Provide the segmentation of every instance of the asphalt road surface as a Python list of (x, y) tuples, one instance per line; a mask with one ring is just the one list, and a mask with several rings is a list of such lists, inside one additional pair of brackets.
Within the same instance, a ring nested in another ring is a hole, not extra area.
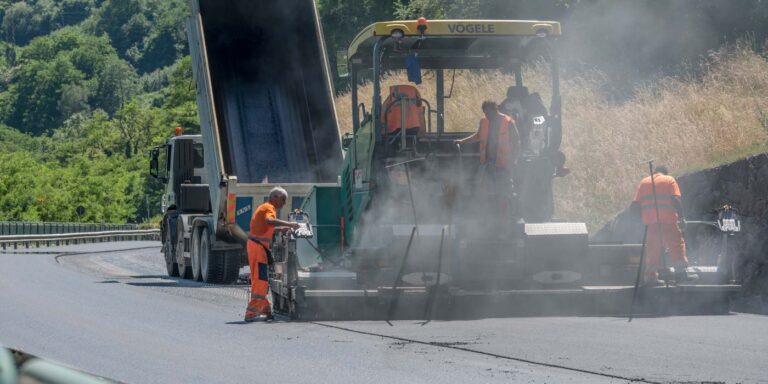
[(241, 286), (214, 286), (166, 277), (158, 242), (123, 242), (33, 250), (29, 253), (0, 253), (0, 344), (126, 383), (241, 383), (252, 382), (309, 383), (468, 383), (516, 382), (525, 383), (594, 383), (611, 382), (694, 383), (699, 382), (768, 383), (768, 317), (755, 315), (637, 318), (631, 323), (617, 317), (538, 317), (460, 321), (434, 321), (422, 327), (417, 321), (375, 322), (306, 322), (242, 323), (248, 288)]

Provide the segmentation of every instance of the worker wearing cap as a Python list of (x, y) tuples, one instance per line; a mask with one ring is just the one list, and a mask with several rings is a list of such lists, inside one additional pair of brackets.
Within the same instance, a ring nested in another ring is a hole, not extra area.
[(481, 178), (489, 177), (495, 184), (497, 193), (508, 198), (512, 198), (512, 173), (520, 146), (520, 141), (516, 125), (513, 118), (500, 112), (497, 104), (492, 101), (486, 101), (481, 104), (484, 115), (479, 122), (478, 131), (467, 137), (454, 142), (459, 145), (478, 142), (480, 152)]
[(272, 319), (272, 312), (267, 296), (269, 285), (269, 258), (271, 242), (275, 231), (289, 231), (298, 227), (299, 223), (281, 220), (277, 218), (277, 211), (285, 205), (287, 200), (287, 192), (282, 187), (276, 187), (271, 190), (267, 201), (261, 205), (254, 211), (250, 224), (249, 240), (247, 244), (247, 252), (251, 276), (251, 296), (246, 310), (245, 321), (249, 322), (261, 319), (268, 321)]
[[(686, 255), (686, 247), (682, 232), (685, 224), (680, 190), (675, 178), (669, 175), (666, 166), (655, 166), (653, 177), (649, 176), (644, 178), (641, 182), (633, 202), (633, 208), (641, 211), (642, 222), (647, 226), (647, 232), (644, 245), (645, 255), (645, 273), (644, 280), (646, 284), (659, 284), (658, 270), (662, 267), (660, 259), (664, 250), (668, 254), (667, 265), (675, 268), (675, 279), (679, 281), (694, 279), (698, 276), (686, 272), (688, 261)], [(658, 206), (658, 215), (656, 210)]]

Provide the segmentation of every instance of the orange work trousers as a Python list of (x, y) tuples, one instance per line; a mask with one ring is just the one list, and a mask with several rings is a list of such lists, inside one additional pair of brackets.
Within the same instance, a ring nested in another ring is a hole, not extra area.
[(267, 255), (264, 248), (260, 245), (249, 239), (247, 246), (247, 252), (251, 276), (251, 293), (249, 302), (246, 311), (245, 319), (248, 319), (262, 315), (271, 315), (271, 310), (270, 303), (267, 298), (269, 286), (268, 277), (268, 262)]
[(667, 250), (667, 266), (673, 266), (685, 264), (687, 267), (688, 261), (686, 256), (685, 243), (681, 230), (676, 223), (672, 224), (662, 223), (658, 225), (655, 223), (647, 224), (647, 233), (645, 243), (645, 267), (646, 275), (655, 275), (658, 270), (662, 267), (661, 262), (661, 251), (662, 244)]

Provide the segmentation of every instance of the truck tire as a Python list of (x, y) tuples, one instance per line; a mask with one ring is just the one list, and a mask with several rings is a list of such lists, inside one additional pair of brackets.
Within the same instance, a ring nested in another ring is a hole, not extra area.
[(173, 247), (173, 243), (171, 240), (171, 236), (167, 235), (165, 238), (163, 247), (165, 260), (167, 271), (168, 276), (173, 277), (179, 277), (178, 266), (175, 260), (175, 253)]
[(184, 234), (183, 223), (178, 222), (176, 226), (177, 230), (177, 240), (175, 250), (175, 257), (178, 267), (179, 277), (183, 279), (190, 279), (192, 276), (192, 269), (191, 265), (188, 265), (184, 256)]
[(200, 257), (200, 272), (203, 281), (207, 283), (217, 283), (221, 281), (223, 268), (223, 260), (219, 252), (213, 252), (211, 249), (209, 232), (209, 228), (204, 227), (200, 229), (198, 250)]
[(202, 281), (203, 279), (201, 267), (201, 249), (200, 245), (202, 228), (196, 227), (193, 230), (191, 238), (190, 250), (191, 258), (192, 276), (193, 280), (198, 281)]
[(239, 275), (240, 264), (239, 251), (234, 250), (226, 251), (215, 251), (211, 250), (209, 234), (209, 229), (206, 227), (202, 227), (199, 233), (199, 245), (198, 250), (200, 258), (200, 273), (203, 281), (207, 283), (216, 284), (230, 284), (236, 281)]
[(231, 250), (224, 252), (223, 256), (224, 262), (223, 274), (221, 284), (231, 284), (237, 281), (239, 276), (240, 266), (240, 252), (236, 250)]

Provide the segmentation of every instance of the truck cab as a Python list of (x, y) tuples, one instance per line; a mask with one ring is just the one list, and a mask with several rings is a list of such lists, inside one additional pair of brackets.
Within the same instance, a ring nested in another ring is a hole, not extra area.
[(161, 206), (164, 215), (169, 209), (194, 210), (200, 207), (191, 208), (191, 205), (200, 203), (188, 198), (184, 207), (181, 203), (182, 184), (186, 195), (193, 190), (197, 191), (208, 187), (207, 182), (204, 161), (204, 152), (201, 135), (181, 135), (169, 139), (165, 144), (153, 148), (150, 153), (150, 174), (154, 177), (165, 183)]
[(161, 222), (161, 237), (168, 275), (186, 277), (192, 275), (192, 263), (188, 254), (190, 246), (189, 239), (185, 239), (183, 228), (185, 223), (191, 222), (194, 218), (210, 215), (210, 202), (204, 158), (204, 151), (201, 135), (181, 135), (181, 131), (177, 128), (177, 136), (172, 137), (164, 144), (153, 148), (150, 153), (150, 174), (164, 184), (161, 207), (163, 218)]

